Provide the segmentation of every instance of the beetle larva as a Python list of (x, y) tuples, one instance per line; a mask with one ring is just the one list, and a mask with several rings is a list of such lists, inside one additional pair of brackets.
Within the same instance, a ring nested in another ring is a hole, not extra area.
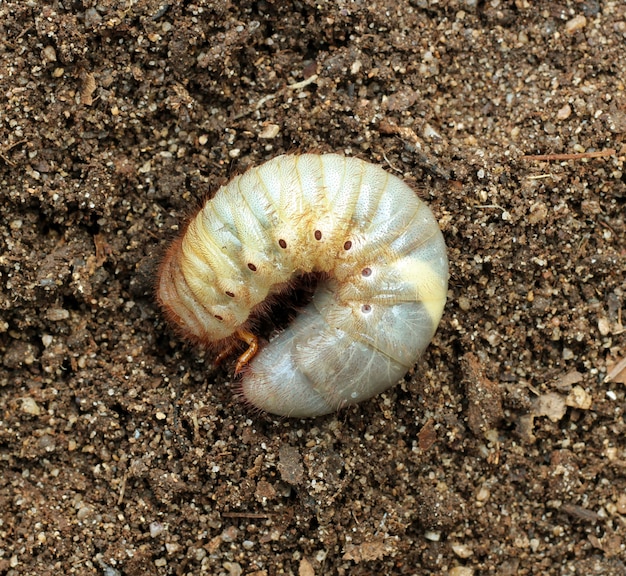
[(323, 274), (312, 299), (292, 324), (257, 353), (243, 372), (242, 393), (256, 407), (278, 415), (305, 417), (322, 415), (369, 398), (392, 386), (412, 367), (433, 336), (446, 302), (448, 265), (443, 237), (433, 214), (406, 183), (381, 168), (358, 159), (332, 154), (282, 155), (233, 179), (203, 205), (168, 251), (160, 270), (157, 298), (171, 320), (188, 336), (204, 344), (225, 343), (227, 338), (244, 337), (252, 347), (240, 360), (243, 364), (256, 350), (256, 340), (249, 332), (251, 319), (263, 311), (267, 298), (285, 289), (294, 278), (307, 273)]

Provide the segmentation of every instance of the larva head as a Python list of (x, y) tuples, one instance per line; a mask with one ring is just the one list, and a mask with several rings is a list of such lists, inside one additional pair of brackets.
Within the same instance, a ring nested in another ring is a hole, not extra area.
[[(171, 325), (185, 338), (204, 345), (208, 345), (229, 338), (235, 330), (224, 323), (224, 317), (216, 313), (210, 313), (203, 307), (201, 302), (191, 290), (185, 270), (185, 258), (182, 250), (184, 238), (182, 235), (171, 244), (159, 269), (156, 291), (157, 300)], [(224, 315), (232, 313), (228, 310)]]

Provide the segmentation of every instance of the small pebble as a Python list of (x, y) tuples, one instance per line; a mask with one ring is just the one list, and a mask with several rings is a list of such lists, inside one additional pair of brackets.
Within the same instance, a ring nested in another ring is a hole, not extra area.
[(87, 8), (85, 12), (84, 20), (85, 26), (89, 28), (94, 27), (101, 23), (102, 17), (95, 8)]
[(568, 395), (566, 399), (566, 404), (571, 407), (586, 410), (590, 409), (592, 404), (592, 397), (585, 389), (580, 386), (575, 386)]
[(221, 535), (221, 538), (223, 542), (232, 542), (237, 538), (239, 530), (234, 526), (230, 526), (223, 531)]
[(610, 324), (607, 318), (603, 317), (598, 320), (598, 329), (601, 335), (603, 336), (607, 336), (610, 332)]
[(618, 500), (616, 506), (617, 511), (619, 514), (626, 515), (626, 494), (620, 494), (618, 498)]
[(77, 510), (77, 519), (80, 521), (84, 520), (89, 517), (92, 511), (90, 507), (88, 506), (83, 506)]
[(474, 572), (473, 568), (465, 566), (455, 566), (449, 570), (448, 575), (451, 576), (473, 576)]
[(241, 575), (243, 571), (241, 567), (238, 563), (232, 562), (225, 562), (224, 561), (223, 566), (228, 572), (229, 576), (241, 576)]
[(457, 543), (453, 543), (451, 546), (454, 553), (459, 557), (465, 559), (469, 558), (473, 554), (473, 550), (465, 544)]
[(275, 124), (267, 124), (259, 134), (258, 137), (262, 139), (273, 139), (278, 135), (280, 131), (280, 127)]
[(57, 60), (57, 56), (54, 47), (47, 45), (42, 51), (42, 57), (44, 61), (49, 62), (56, 62)]
[(572, 112), (572, 110), (569, 104), (565, 104), (562, 108), (559, 109), (556, 116), (558, 120), (563, 120), (568, 119)]
[(150, 537), (155, 538), (161, 534), (164, 530), (164, 529), (163, 525), (159, 522), (154, 522), (150, 523), (149, 530), (150, 528)]
[(53, 321), (60, 321), (68, 319), (70, 315), (69, 311), (65, 309), (61, 308), (51, 308), (46, 311), (46, 316), (48, 320)]
[(41, 413), (41, 409), (35, 400), (29, 397), (21, 398), (21, 408), (24, 413), (36, 416), (39, 416)]
[(488, 499), (490, 495), (490, 491), (487, 487), (483, 486), (479, 489), (479, 490), (476, 496), (477, 501), (482, 502), (486, 501)]
[(470, 309), (471, 306), (470, 301), (467, 297), (461, 295), (458, 299), (459, 308), (463, 311), (466, 312)]
[(565, 31), (570, 34), (582, 29), (586, 26), (587, 22), (586, 17), (582, 15), (577, 15), (565, 24)]

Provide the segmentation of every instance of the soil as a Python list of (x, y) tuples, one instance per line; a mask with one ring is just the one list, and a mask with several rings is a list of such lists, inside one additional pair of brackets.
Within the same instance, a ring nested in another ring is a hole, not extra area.
[[(300, 1), (4, 0), (0, 8), (0, 575), (95, 574), (112, 576), (211, 574), (238, 575), (448, 574), (452, 575), (626, 575), (626, 334), (624, 330), (626, 282), (626, 4), (621, 0), (496, 0)], [(232, 363), (214, 367), (212, 356), (182, 342), (166, 324), (152, 295), (160, 255), (193, 210), (234, 174), (289, 151), (339, 152), (375, 162), (406, 179), (435, 212), (448, 243), (451, 272), (448, 304), (434, 342), (403, 382), (369, 402), (314, 420), (278, 419), (252, 411), (236, 399)]]

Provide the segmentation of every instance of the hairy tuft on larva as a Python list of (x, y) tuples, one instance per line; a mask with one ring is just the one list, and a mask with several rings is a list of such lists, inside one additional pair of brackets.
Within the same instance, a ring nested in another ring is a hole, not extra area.
[[(443, 312), (447, 294), (448, 264), (443, 236), (431, 211), (402, 180), (365, 161), (333, 154), (282, 155), (233, 179), (204, 204), (169, 250), (160, 269), (156, 296), (168, 317), (184, 334), (206, 345), (236, 337), (245, 339), (251, 347), (238, 362), (239, 371), (246, 362), (241, 392), (252, 405), (280, 416), (307, 417), (322, 415), (370, 398), (393, 385), (411, 368), (431, 340)], [(250, 313), (261, 309), (264, 301), (298, 276), (310, 273), (322, 273), (326, 279), (320, 282), (311, 301), (290, 326), (256, 354), (256, 339), (249, 331)]]

